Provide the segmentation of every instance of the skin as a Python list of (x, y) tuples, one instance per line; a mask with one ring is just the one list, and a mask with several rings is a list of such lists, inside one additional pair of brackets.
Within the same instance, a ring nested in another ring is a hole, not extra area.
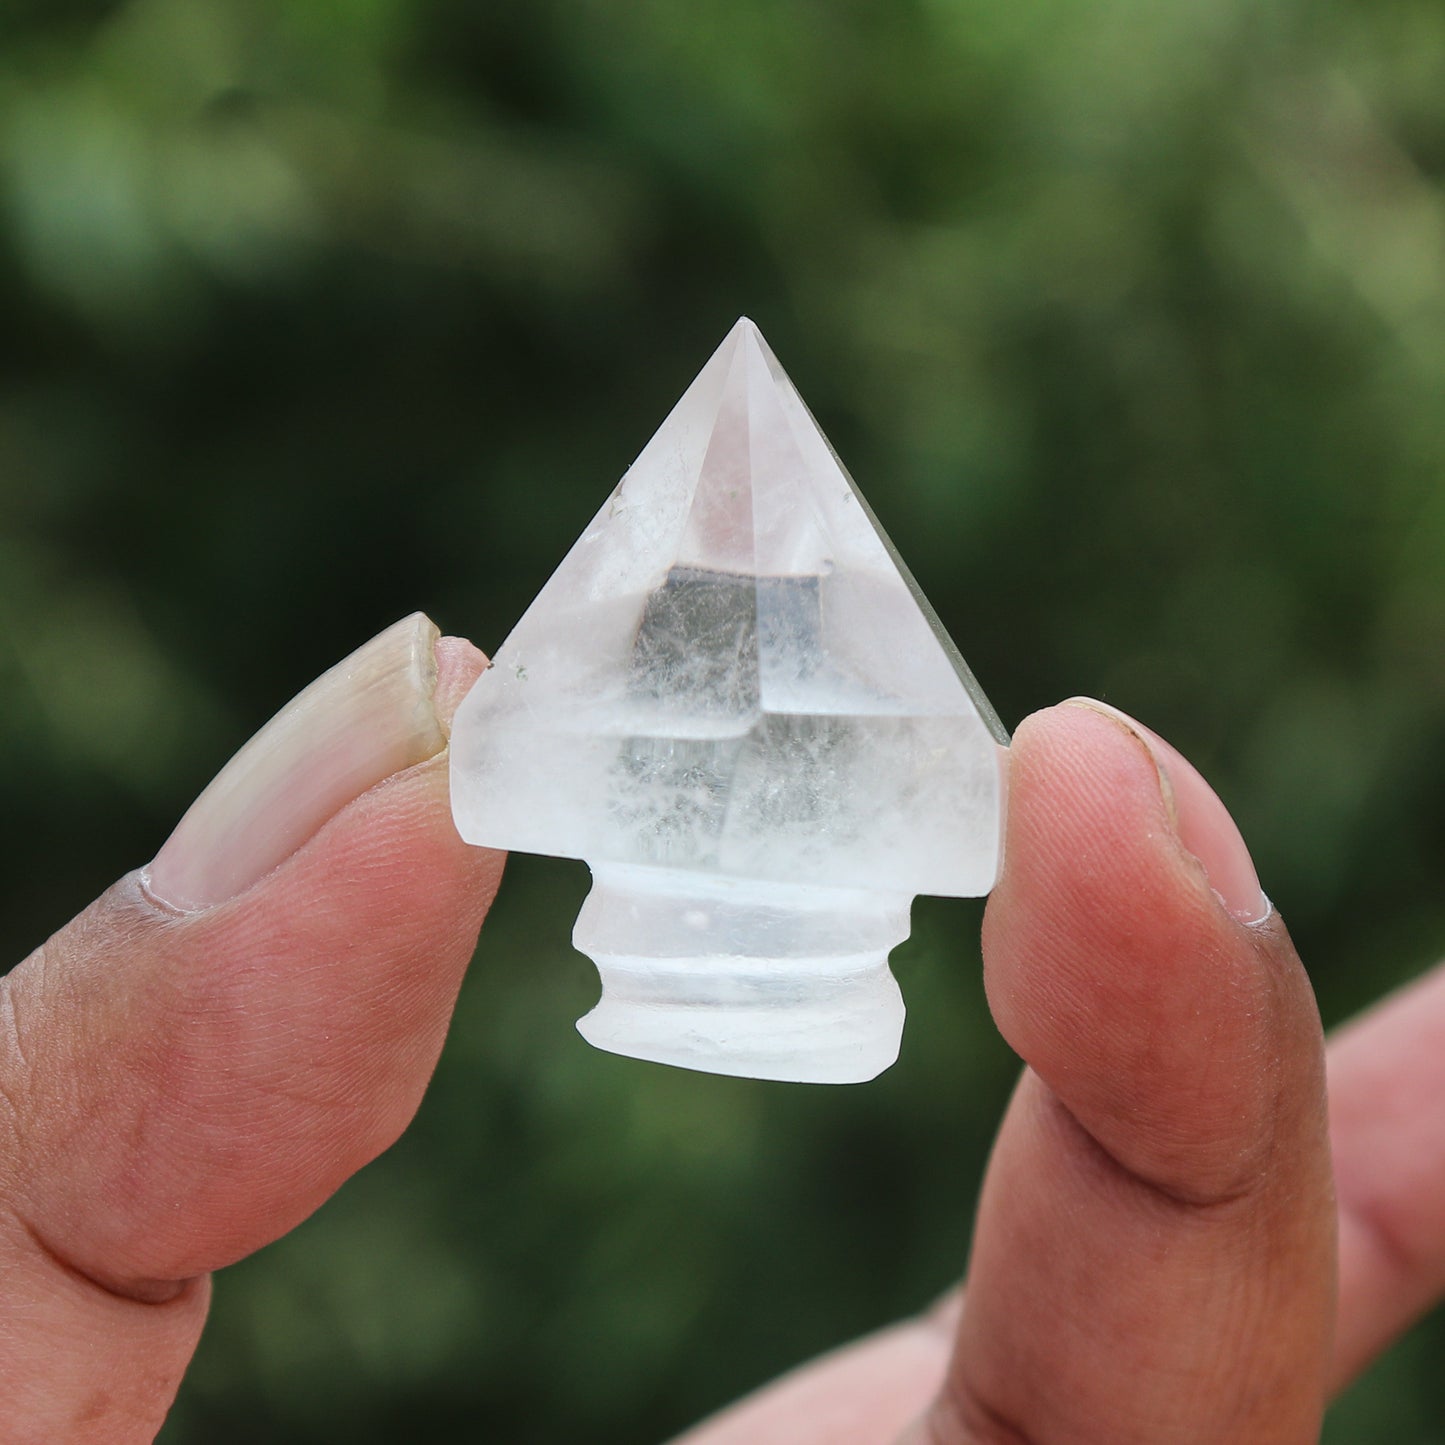
[[(1091, 708), (1065, 705), (1028, 718), (1013, 743), (1006, 867), (988, 907), (984, 939), (988, 996), (999, 1028), (1027, 1065), (998, 1137), (979, 1210), (967, 1286), (931, 1311), (807, 1367), (686, 1436), (686, 1445), (1109, 1445), (1229, 1442), (1300, 1445), (1317, 1438), (1325, 1401), (1445, 1291), (1445, 976), (1433, 975), (1344, 1031), (1327, 1052), (1308, 982), (1277, 914), (1249, 923), (1252, 872), (1232, 825), (1192, 769), (1150, 734)], [(0, 1377), (6, 1381), (7, 1442), (150, 1441), (171, 1403), (205, 1320), (211, 1273), (288, 1231), (405, 1129), (429, 1080), (502, 860), (460, 843), (450, 822), (445, 752), (362, 793), (274, 871), (229, 903), (184, 916), (156, 905), (135, 876), (123, 880), (0, 982)], [(450, 651), (438, 692), (453, 704), (482, 664), (475, 652)]]

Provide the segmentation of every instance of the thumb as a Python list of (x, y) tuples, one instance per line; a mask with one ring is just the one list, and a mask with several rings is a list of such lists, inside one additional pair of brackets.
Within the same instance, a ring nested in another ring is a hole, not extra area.
[(1318, 1438), (1334, 1309), (1334, 1215), (1325, 1119), (1322, 1036), (1310, 987), (1280, 920), (1269, 910), (1236, 829), (1201, 777), (1172, 748), (1101, 705), (1063, 705), (1027, 719), (1013, 743), (1006, 865), (985, 917), (986, 987), (1000, 1030), (1028, 1064), (992, 1157), (977, 1223), (965, 1309), (946, 1386), (920, 1434), (940, 1445), (973, 1442), (1307, 1445)]
[(463, 846), (450, 823), (445, 732), (454, 705), (485, 662), (468, 644), (444, 638), (420, 614), (389, 629), (308, 689), (237, 755), (195, 804), (147, 871), (124, 879), (0, 982), (0, 1378), (5, 1380), (7, 1442), (127, 1442), (151, 1439), (172, 1399), (205, 1317), (208, 1272), (249, 1253), (293, 1226), (399, 1134), (414, 1113), (441, 1046), (457, 989), (500, 874), (500, 855)]

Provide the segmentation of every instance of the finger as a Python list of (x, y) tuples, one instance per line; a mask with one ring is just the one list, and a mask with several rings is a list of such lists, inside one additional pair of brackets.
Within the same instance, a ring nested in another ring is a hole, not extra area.
[(897, 1438), (941, 1388), (950, 1356), (959, 1306), (956, 1295), (928, 1315), (883, 1329), (806, 1365), (694, 1428), (672, 1445), (882, 1445)]
[(148, 871), (125, 878), (0, 983), (0, 1271), (0, 1365), (11, 1440), (150, 1440), (175, 1390), (205, 1313), (205, 1275), (285, 1232), (394, 1139), (414, 1113), (442, 1042), (454, 998), (500, 872), (500, 855), (463, 846), (450, 823), (444, 728), (461, 693), (484, 664), (479, 654), (415, 617), (390, 629), (308, 689), (231, 762), (184, 819)]
[(1334, 1363), (1334, 1387), (1342, 1387), (1445, 1292), (1445, 1121), (1440, 1102), (1445, 1090), (1445, 969), (1438, 970), (1387, 1000), (1333, 1037), (1329, 1053), (1330, 1112), (1340, 1217), (1340, 1323)]
[(1325, 1123), (1322, 1044), (1312, 993), (1280, 923), (1268, 910), (1239, 837), (1215, 797), (1181, 757), (1118, 715), (1075, 704), (1029, 718), (1013, 742), (1005, 869), (987, 910), (984, 934), (987, 993), (1001, 1031), (1028, 1064), (995, 1149), (981, 1201), (963, 1319), (947, 1385), (919, 1437), (942, 1444), (991, 1441), (1301, 1445), (1318, 1437), (1333, 1311), (1334, 1218)]

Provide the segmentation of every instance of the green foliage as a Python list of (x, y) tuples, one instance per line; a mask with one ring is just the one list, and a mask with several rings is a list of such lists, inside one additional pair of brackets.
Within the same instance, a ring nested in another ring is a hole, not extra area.
[[(1243, 821), (1268, 889), (1290, 918), (1332, 1020), (1426, 964), (1445, 940), (1445, 259), (1445, 10), (1430, 1), (914, 0), (890, 7), (755, 0), (452, 6), (418, 0), (57, 0), (0, 17), (0, 802), (21, 855), (3, 877), (4, 956), (18, 957), (122, 870), (148, 857), (206, 776), (286, 697), (347, 649), (414, 607), (494, 646), (738, 312), (755, 316), (812, 403), (1007, 721), (1073, 691), (1101, 694), (1147, 719), (1199, 761)], [(1013, 1074), (977, 988), (976, 909), (926, 901), (899, 964), (911, 1013), (903, 1063), (866, 1090), (800, 1090), (675, 1074), (591, 1053), (569, 1031), (594, 985), (564, 935), (584, 878), (564, 865), (518, 860), (483, 943), (437, 1083), (411, 1136), (291, 1239), (221, 1278), (212, 1326), (166, 1439), (185, 1442), (435, 1439), (632, 1441), (660, 1436), (803, 1355), (921, 1304), (960, 1270), (981, 1159)], [(1342, 1406), (1338, 1439), (1425, 1442), (1445, 1412), (1429, 1349), (1412, 1340)]]

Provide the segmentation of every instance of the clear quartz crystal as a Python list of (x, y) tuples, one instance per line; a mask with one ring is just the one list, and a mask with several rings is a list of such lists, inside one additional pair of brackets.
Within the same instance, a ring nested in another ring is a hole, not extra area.
[(993, 886), (999, 857), (1003, 731), (993, 711), (755, 325), (740, 319), (499, 650), (456, 714), (451, 738), (453, 811), (459, 831), (471, 844), (586, 859), (595, 882), (578, 918), (573, 942), (599, 966), (603, 997), (578, 1028), (597, 1047), (649, 1060), (748, 1077), (821, 1082), (865, 1081), (896, 1060), (905, 1010), (886, 957), (907, 935), (914, 894), (981, 895)]

